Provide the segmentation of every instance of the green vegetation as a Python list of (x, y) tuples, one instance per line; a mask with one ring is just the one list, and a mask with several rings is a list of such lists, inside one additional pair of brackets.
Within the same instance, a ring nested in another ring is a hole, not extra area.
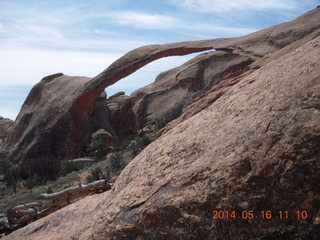
[(98, 161), (100, 161), (104, 159), (105, 155), (109, 152), (110, 152), (110, 147), (106, 145), (106, 141), (105, 136), (101, 134), (97, 134), (96, 136), (89, 138), (89, 139), (84, 146), (84, 152), (89, 156), (94, 158)]
[(81, 164), (76, 162), (70, 161), (62, 161), (60, 167), (59, 175), (64, 177), (65, 176), (70, 173), (74, 171), (78, 171), (83, 168), (82, 167)]
[(53, 193), (53, 191), (51, 187), (52, 186), (49, 186), (46, 191), (47, 194), (49, 194)]
[(24, 186), (29, 189), (31, 189), (36, 186), (42, 185), (43, 181), (36, 173), (32, 178), (27, 178), (24, 182)]
[[(42, 193), (50, 193), (51, 189), (54, 192), (60, 191), (69, 186), (73, 186), (79, 183), (80, 178), (77, 172), (72, 172), (64, 177), (60, 177), (54, 181), (47, 180), (46, 185), (42, 185), (37, 184), (30, 190), (25, 186), (25, 182), (27, 179), (23, 180), (19, 180), (17, 184), (17, 193), (13, 194), (11, 190), (7, 187), (5, 182), (1, 183), (0, 181), (0, 213), (4, 212), (10, 207), (18, 205), (27, 203), (34, 202), (38, 196)], [(45, 182), (40, 182), (42, 184)]]
[(160, 130), (170, 122), (175, 119), (179, 117), (183, 112), (183, 107), (184, 106), (180, 105), (176, 107), (170, 112), (165, 115), (164, 118), (156, 120), (154, 127), (156, 133), (157, 132)]
[(116, 152), (120, 152), (126, 150), (130, 144), (132, 140), (132, 138), (127, 138), (129, 139), (126, 139), (122, 141), (115, 147), (114, 151)]
[(15, 193), (17, 187), (18, 181), (20, 178), (20, 172), (18, 168), (9, 164), (7, 160), (6, 161), (6, 157), (4, 154), (0, 154), (0, 175), (2, 175), (3, 179), (3, 180), (6, 184), (7, 187), (12, 187)]
[(7, 162), (3, 156), (1, 156), (0, 167), (0, 175), (4, 176), (3, 177), (3, 181), (7, 184), (6, 185), (7, 188), (12, 187), (13, 191), (17, 193), (17, 188), (22, 179), (23, 186), (28, 189), (32, 189), (34, 186), (38, 186), (42, 184), (46, 181), (45, 179), (41, 179), (39, 175), (35, 174), (31, 177), (27, 178), (24, 176), (23, 172), (20, 167), (11, 165), (11, 164)]
[(102, 160), (106, 153), (107, 152), (105, 148), (106, 142), (105, 144), (104, 138), (100, 135), (99, 135), (94, 138), (91, 139), (90, 147), (89, 150), (90, 151), (92, 156), (97, 160)]
[(11, 166), (9, 163), (4, 160), (0, 161), (0, 175), (4, 175), (8, 170)]
[(125, 166), (126, 165), (122, 158), (122, 156), (120, 152), (114, 152), (107, 155), (107, 160), (109, 163), (110, 164), (108, 169), (109, 173), (116, 174), (116, 175), (120, 174), (121, 171)]
[[(114, 181), (129, 161), (139, 153), (154, 140), (156, 135), (166, 124), (180, 116), (182, 112), (182, 106), (178, 106), (161, 119), (156, 120), (155, 124), (150, 129), (150, 131), (145, 132), (134, 138), (126, 139), (119, 143), (111, 152), (102, 135), (98, 135), (87, 142), (84, 147), (84, 153), (88, 156), (94, 157), (97, 161), (89, 168), (84, 168), (84, 164), (79, 162), (65, 161), (60, 162), (53, 159), (50, 164), (42, 159), (35, 159), (32, 165), (37, 167), (36, 171), (39, 175), (33, 174), (32, 176), (30, 169), (20, 169), (7, 162), (5, 155), (0, 155), (0, 177), (2, 180), (0, 184), (1, 197), (0, 198), (0, 212), (4, 212), (9, 207), (34, 201), (40, 193), (49, 193), (56, 192), (73, 185), (79, 184), (82, 180), (81, 176), (90, 170), (90, 174), (84, 179), (87, 183), (106, 178)], [(46, 175), (41, 175), (42, 172), (47, 172), (48, 167), (54, 168), (55, 170), (59, 168), (59, 175), (56, 171), (54, 176), (60, 176), (56, 179)], [(16, 194), (12, 194), (12, 189), (19, 192)]]
[(138, 154), (140, 152), (148, 145), (152, 142), (152, 134), (144, 134), (141, 136), (139, 136), (132, 140), (128, 148), (132, 153), (134, 156)]
[(86, 182), (88, 183), (99, 180), (104, 178), (102, 171), (100, 167), (95, 167), (97, 168), (92, 169), (90, 175), (89, 174), (86, 178)]
[(20, 177), (19, 173), (19, 169), (17, 167), (11, 166), (4, 172), (4, 181), (6, 182), (7, 186), (11, 186), (12, 187), (14, 192), (16, 192), (16, 188), (17, 188), (18, 181)]

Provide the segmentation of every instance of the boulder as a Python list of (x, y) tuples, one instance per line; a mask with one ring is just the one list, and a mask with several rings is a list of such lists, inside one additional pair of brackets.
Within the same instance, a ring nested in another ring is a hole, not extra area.
[(113, 138), (111, 134), (105, 130), (104, 129), (100, 129), (98, 130), (91, 135), (91, 137), (94, 143), (95, 140), (102, 140), (105, 144), (105, 148), (112, 148), (113, 146)]

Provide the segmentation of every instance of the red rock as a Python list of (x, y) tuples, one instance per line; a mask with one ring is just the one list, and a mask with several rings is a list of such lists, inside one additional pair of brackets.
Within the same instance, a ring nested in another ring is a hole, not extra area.
[(136, 116), (133, 110), (134, 100), (132, 97), (124, 95), (125, 94), (121, 92), (114, 95), (109, 98), (106, 102), (107, 106), (110, 111), (110, 115), (111, 125), (115, 132), (115, 135), (121, 140), (127, 139), (133, 137), (137, 136), (138, 130), (136, 124)]
[[(43, 239), (43, 235), (62, 239), (75, 238), (83, 240), (88, 239), (218, 239), (272, 239), (317, 239), (319, 235), (318, 215), (320, 191), (319, 187), (320, 111), (319, 107), (320, 91), (320, 70), (317, 66), (320, 61), (320, 33), (319, 36), (280, 56), (275, 55), (258, 69), (251, 69), (234, 84), (225, 90), (226, 92), (203, 110), (177, 125), (145, 148), (121, 173), (111, 191), (96, 197), (95, 204), (84, 199), (49, 216), (12, 233), (3, 239)], [(308, 218), (304, 220), (298, 219), (297, 210), (308, 212)], [(291, 220), (280, 219), (279, 211), (288, 211)], [(223, 211), (223, 219), (213, 219), (214, 215), (213, 211)], [(226, 211), (235, 211), (236, 218), (226, 219)], [(265, 211), (271, 211), (272, 219), (266, 219)], [(251, 210), (255, 217), (251, 220), (246, 218)], [(65, 232), (67, 220), (73, 222)], [(77, 219), (73, 218), (75, 210)], [(227, 82), (232, 78), (226, 77)]]
[[(60, 74), (45, 78), (33, 88), (25, 102), (9, 135), (5, 144), (9, 153), (9, 159), (15, 163), (21, 162), (24, 168), (28, 173), (37, 172), (40, 177), (44, 175), (51, 178), (56, 176), (58, 161), (62, 159), (79, 157), (83, 143), (92, 130), (90, 113), (92, 113), (97, 100), (106, 87), (111, 85), (149, 63), (162, 57), (177, 55), (181, 55), (213, 49), (241, 55), (247, 55), (252, 59), (266, 58), (276, 51), (309, 35), (315, 34), (320, 27), (320, 17), (319, 10), (313, 10), (290, 22), (256, 32), (243, 37), (226, 39), (218, 39), (147, 46), (136, 49), (126, 54), (112, 64), (100, 74), (92, 79), (81, 77), (68, 77)], [(191, 88), (197, 88), (196, 82), (192, 81)], [(142, 110), (142, 122), (145, 117)], [(37, 166), (37, 170), (32, 169)]]

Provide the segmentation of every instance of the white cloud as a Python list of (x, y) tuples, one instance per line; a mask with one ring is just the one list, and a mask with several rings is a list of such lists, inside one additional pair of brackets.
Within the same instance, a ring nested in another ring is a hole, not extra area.
[(108, 15), (109, 19), (114, 22), (114, 24), (131, 26), (135, 28), (147, 29), (164, 30), (172, 30), (190, 35), (197, 36), (201, 35), (205, 38), (209, 38), (203, 34), (211, 35), (214, 34), (218, 35), (222, 33), (235, 36), (244, 35), (258, 30), (259, 29), (247, 28), (240, 28), (224, 26), (219, 26), (219, 24), (209, 23), (203, 21), (199, 22), (195, 21), (190, 23), (190, 19), (185, 19), (185, 20), (181, 18), (163, 15), (155, 15), (137, 12), (131, 11), (124, 11), (122, 12), (115, 12)]
[(296, 10), (299, 6), (299, 1), (291, 0), (259, 0), (254, 1), (250, 0), (227, 0), (229, 1), (221, 0), (172, 0), (171, 2), (176, 5), (180, 6), (185, 7), (191, 10), (201, 12), (210, 12), (217, 13), (228, 12), (237, 10), (242, 11), (267, 10), (272, 10), (276, 9), (281, 10)]
[(97, 29), (84, 29), (78, 30), (78, 36), (67, 37), (57, 28), (40, 25), (31, 25), (27, 24), (23, 25), (13, 25), (10, 29), (10, 33), (6, 34), (4, 38), (0, 40), (0, 48), (5, 49), (55, 49), (70, 51), (88, 51), (111, 52), (125, 53), (125, 52), (149, 43), (139, 40), (135, 40), (135, 38), (126, 38), (119, 33), (110, 31)]
[(47, 38), (60, 38), (60, 39), (64, 37), (62, 33), (56, 29), (50, 27), (35, 25), (29, 25), (28, 27), (27, 25), (25, 30), (30, 31), (35, 34), (39, 36), (43, 36)]
[(140, 12), (128, 11), (120, 11), (118, 12), (112, 12), (108, 13), (108, 18), (112, 20), (116, 24), (132, 26), (136, 28), (140, 28), (163, 29), (170, 28), (176, 24), (177, 23), (176, 19), (170, 16), (155, 14), (149, 14)]
[(0, 33), (5, 33), (6, 31), (4, 24), (0, 23)]
[(0, 66), (0, 71), (2, 74), (0, 81), (0, 86), (25, 85), (33, 85), (39, 81), (44, 77), (53, 73), (62, 72), (67, 75), (83, 76), (87, 76), (91, 77), (97, 75), (118, 58), (120, 57), (120, 54), (106, 54), (91, 52), (61, 51), (44, 50), (24, 49), (8, 49), (0, 48), (1, 53), (0, 58), (1, 65)]
[[(260, 29), (250, 28), (231, 27), (225, 26), (220, 26), (212, 24), (200, 23), (199, 23), (195, 25), (190, 24), (186, 24), (179, 26), (178, 25), (179, 29), (192, 31), (193, 34), (197, 33), (206, 34), (204, 33), (209, 34), (217, 36), (218, 35), (222, 35), (226, 37), (228, 36), (232, 36), (233, 37), (245, 35), (256, 31)], [(203, 38), (211, 38), (210, 36), (203, 36)]]

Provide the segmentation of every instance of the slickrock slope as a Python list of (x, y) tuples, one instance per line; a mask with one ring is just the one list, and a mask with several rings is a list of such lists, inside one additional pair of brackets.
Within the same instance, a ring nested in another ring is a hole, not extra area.
[(214, 85), (208, 90), (194, 98), (190, 104), (185, 108), (181, 116), (168, 124), (161, 131), (158, 135), (161, 135), (168, 131), (178, 124), (184, 121), (209, 106), (220, 97), (229, 90), (229, 88), (236, 84), (242, 79), (261, 67), (262, 66), (294, 50), (304, 44), (320, 35), (320, 30), (318, 30), (284, 47), (277, 51), (262, 58), (258, 59), (247, 67), (237, 71), (235, 71), (223, 77), (218, 83)]
[[(221, 239), (225, 240), (242, 239), (319, 239), (320, 233), (320, 123), (320, 34), (315, 34), (307, 40), (283, 50), (280, 55), (275, 54), (264, 60), (259, 67), (229, 86), (224, 93), (201, 111), (172, 128), (143, 150), (123, 171), (110, 192), (97, 198), (97, 207), (100, 211), (91, 215), (89, 210), (80, 213), (78, 226), (71, 225), (68, 232), (63, 236), (67, 224), (63, 218), (57, 219), (57, 215), (70, 217), (70, 211), (63, 209), (45, 219), (46, 225), (42, 225), (42, 220), (33, 223), (11, 234), (3, 239), (39, 239), (46, 234), (54, 239), (109, 239), (118, 240), (137, 239), (141, 240), (154, 239)], [(235, 211), (241, 218), (241, 212), (252, 210), (257, 218), (251, 219), (212, 219), (214, 210)], [(272, 211), (272, 219), (262, 219), (261, 211)], [(298, 218), (296, 211), (307, 211), (308, 217), (304, 220)], [(278, 211), (288, 211), (289, 219), (280, 219)], [(91, 220), (90, 228), (81, 221), (86, 217)], [(80, 209), (85, 200), (81, 200), (76, 207)], [(316, 15), (316, 10), (308, 14)]]
[[(320, 36), (294, 51), (274, 61), (251, 74), (234, 86), (220, 98), (206, 109), (177, 126), (148, 147), (125, 168), (115, 185), (111, 202), (104, 206), (103, 212), (96, 217), (96, 222), (88, 232), (85, 239), (236, 239), (279, 239), (291, 239), (295, 236), (301, 239), (315, 239), (319, 238), (320, 176), (320, 70), (318, 66), (320, 59)], [(243, 210), (253, 210), (258, 217), (262, 210), (272, 210), (273, 217), (269, 222), (265, 219), (247, 220), (236, 219), (224, 220), (212, 220), (212, 210), (236, 210), (238, 213)], [(296, 210), (306, 210), (310, 217), (306, 220), (297, 220)], [(278, 211), (289, 211), (292, 220), (280, 220)]]
[[(56, 171), (57, 159), (77, 157), (81, 154), (80, 150), (86, 138), (92, 129), (90, 113), (94, 111), (96, 102), (104, 88), (116, 82), (152, 61), (166, 56), (181, 55), (213, 49), (224, 51), (241, 56), (246, 56), (252, 59), (258, 59), (267, 56), (289, 44), (294, 42), (320, 29), (320, 12), (317, 8), (292, 21), (276, 26), (239, 38), (219, 39), (146, 46), (136, 49), (126, 54), (111, 65), (99, 75), (91, 79), (79, 77), (51, 76), (36, 85), (32, 90), (23, 106), (21, 111), (5, 144), (9, 153), (9, 158), (13, 163), (21, 162), (27, 168), (36, 165), (40, 168), (36, 171), (39, 175), (48, 174), (54, 176)], [(151, 112), (155, 112), (151, 106)]]

